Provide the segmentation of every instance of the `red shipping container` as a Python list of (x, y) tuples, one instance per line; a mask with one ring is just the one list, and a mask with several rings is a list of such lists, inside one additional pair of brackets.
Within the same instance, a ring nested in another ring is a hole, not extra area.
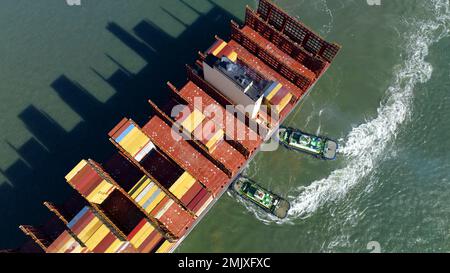
[(154, 230), (144, 241), (140, 246), (138, 249), (139, 252), (144, 253), (148, 253), (155, 249), (158, 244), (165, 239), (163, 237), (157, 230)]
[(177, 204), (173, 203), (170, 207), (159, 219), (174, 235), (180, 238), (184, 235), (189, 227), (193, 224), (194, 220), (193, 216), (183, 209)]
[(128, 240), (130, 241), (141, 229), (147, 222), (147, 220), (145, 219), (141, 219), (143, 220), (139, 222), (139, 223), (127, 237), (127, 241)]
[(204, 196), (197, 204), (193, 209), (193, 211), (199, 214), (201, 214), (201, 211), (199, 211), (205, 204), (208, 200), (212, 200), (210, 194), (208, 194)]
[(193, 185), (183, 196), (180, 200), (187, 206), (195, 197), (203, 188), (201, 184), (197, 181), (193, 184)]
[(208, 193), (206, 189), (202, 189), (196, 197), (189, 203), (188, 208), (193, 211), (194, 211), (195, 206), (201, 201), (204, 196)]
[(124, 126), (128, 123), (128, 119), (127, 118), (123, 118), (108, 134), (109, 137), (114, 138), (118, 137), (128, 126)]
[(114, 234), (110, 232), (93, 250), (94, 253), (104, 253), (111, 245), (117, 238)]
[(95, 218), (95, 215), (90, 211), (89, 211), (85, 213), (82, 218), (77, 221), (77, 222), (71, 229), (75, 234), (79, 234), (88, 224), (90, 222)]

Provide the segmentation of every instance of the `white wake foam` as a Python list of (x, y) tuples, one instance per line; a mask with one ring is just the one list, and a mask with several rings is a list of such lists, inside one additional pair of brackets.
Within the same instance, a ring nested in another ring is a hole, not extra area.
[(430, 46), (449, 34), (450, 15), (449, 8), (449, 0), (434, 0), (424, 5), (430, 5), (435, 18), (425, 21), (414, 20), (407, 23), (413, 25), (414, 31), (406, 34), (405, 61), (395, 74), (391, 85), (386, 92), (386, 98), (379, 107), (377, 117), (353, 129), (346, 138), (340, 150), (341, 156), (344, 156), (346, 164), (344, 168), (333, 171), (327, 178), (313, 182), (310, 186), (298, 188), (296, 196), (290, 196), (291, 208), (287, 219), (280, 221), (260, 212), (252, 206), (246, 205), (247, 209), (263, 222), (289, 223), (294, 219), (308, 217), (324, 204), (341, 199), (365, 177), (372, 172), (384, 153), (387, 146), (396, 136), (402, 124), (406, 122), (412, 109), (412, 103), (414, 95), (413, 90), (417, 84), (427, 82), (431, 77), (433, 67), (424, 60), (428, 54)]
[(373, 170), (377, 162), (384, 153), (389, 142), (394, 139), (401, 125), (407, 120), (412, 109), (413, 91), (415, 86), (419, 83), (426, 83), (431, 77), (433, 67), (425, 61), (430, 46), (449, 34), (450, 13), (448, 0), (433, 0), (432, 5), (433, 11), (436, 17), (428, 21), (417, 21), (413, 23), (416, 29), (413, 33), (407, 33), (406, 61), (396, 73), (392, 83), (387, 92), (387, 98), (378, 109), (378, 116), (368, 122), (353, 129), (347, 137), (345, 143), (340, 151), (346, 159), (346, 167), (333, 171), (327, 178), (314, 182), (309, 186), (298, 190), (302, 191), (291, 200), (292, 208), (289, 214), (289, 219), (308, 217), (325, 203), (343, 198), (348, 192)]

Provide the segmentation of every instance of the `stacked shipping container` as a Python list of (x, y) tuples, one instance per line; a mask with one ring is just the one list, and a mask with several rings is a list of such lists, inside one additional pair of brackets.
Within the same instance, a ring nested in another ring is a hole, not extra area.
[[(286, 113), (285, 109), (289, 110), (294, 107), (294, 103), (293, 94), (302, 92), (299, 88), (289, 83), (281, 77), (277, 77), (277, 73), (273, 71), (268, 73), (269, 69), (264, 63), (261, 67), (253, 58), (246, 58), (246, 50), (241, 47), (232, 47), (234, 41), (227, 43), (220, 39), (219, 38), (216, 42), (207, 52), (219, 58), (225, 56), (231, 52), (235, 54), (234, 56), (235, 62), (253, 69), (254, 66), (259, 68), (257, 71), (253, 70), (255, 77), (267, 81), (273, 81), (272, 85), (266, 92), (264, 96), (264, 102), (273, 112), (279, 116), (281, 116), (283, 112)], [(302, 65), (289, 57), (289, 63), (300, 70), (303, 73), (308, 70), (308, 77), (311, 77), (311, 81), (314, 81), (315, 75)], [(263, 121), (269, 124), (270, 128), (276, 125), (265, 112), (260, 112), (258, 118)], [(273, 49), (271, 44), (265, 44), (265, 48), (269, 48), (272, 52), (277, 49)], [(261, 39), (261, 37), (255, 32), (253, 36)], [(283, 81), (288, 87), (284, 88), (282, 83), (279, 81)], [(256, 64), (253, 66), (248, 64), (252, 63), (252, 62)], [(238, 55), (235, 51), (241, 52)], [(270, 77), (271, 73), (275, 77)], [(282, 53), (276, 51), (279, 55)], [(284, 60), (286, 62), (287, 56)]]
[(271, 86), (266, 91), (265, 98), (265, 104), (269, 106), (274, 111), (278, 114), (278, 115), (282, 113), (282, 112), (291, 101), (293, 96), (292, 95), (286, 88), (283, 88), (282, 84), (278, 82), (273, 82)]
[[(180, 125), (182, 128), (186, 129), (182, 123), (186, 120), (182, 117), (196, 115), (202, 117), (201, 121), (192, 126), (193, 130), (187, 130), (192, 139), (200, 142), (199, 146), (203, 146), (206, 149), (210, 156), (219, 162), (221, 169), (232, 175), (234, 175), (245, 162), (246, 160), (245, 156), (240, 152), (229, 142), (225, 140), (225, 135), (224, 130), (226, 130), (222, 123), (223, 119), (219, 115), (224, 113), (214, 105), (207, 104), (208, 99), (204, 101), (202, 97), (195, 97), (190, 101), (179, 95), (182, 93), (174, 88), (176, 87), (171, 86), (174, 95), (178, 97), (181, 104), (178, 105), (181, 110), (178, 116), (173, 119), (167, 116), (170, 113), (164, 113), (163, 115), (170, 119), (170, 122)], [(184, 86), (183, 94), (195, 92), (196, 86), (191, 83)], [(235, 127), (231, 124), (232, 129)]]
[(129, 242), (119, 238), (107, 225), (105, 221), (96, 215), (92, 209), (86, 206), (69, 222), (67, 226), (80, 242), (90, 251), (100, 253), (117, 253), (131, 250)]
[[(91, 202), (97, 204), (108, 203), (107, 198), (115, 198), (116, 201), (112, 200), (109, 202), (118, 203), (119, 199), (113, 195), (109, 189), (107, 190), (108, 194), (106, 196), (103, 191), (99, 191), (102, 198), (88, 198), (88, 196), (97, 196), (92, 194), (97, 191), (89, 190), (86, 192), (85, 188), (92, 189), (100, 188), (105, 182), (112, 186), (112, 190), (122, 188), (105, 173), (102, 173), (111, 180), (107, 182), (101, 176), (100, 167), (95, 168), (94, 164), (86, 160), (82, 160), (66, 177), (69, 183)], [(165, 211), (155, 209), (166, 200), (170, 200), (145, 174), (128, 192), (129, 196), (150, 215), (161, 221), (161, 223), (170, 222), (171, 213), (178, 208), (171, 207), (172, 203), (164, 207)], [(137, 225), (126, 238), (136, 250), (140, 252), (146, 252), (155, 251), (165, 240), (162, 234), (146, 219), (142, 218), (138, 225)], [(119, 242), (113, 240), (112, 234), (108, 234), (102, 243), (96, 249), (88, 248), (94, 252), (101, 250), (106, 252), (117, 251), (122, 251), (122, 249), (114, 250), (114, 246), (120, 246)], [(178, 229), (172, 229), (169, 226), (168, 230), (179, 237), (184, 230)], [(105, 233), (104, 226), (94, 238), (98, 240), (103, 240), (102, 236)], [(90, 239), (89, 244), (95, 244), (95, 239)], [(87, 210), (84, 208), (77, 217), (82, 217), (82, 212)], [(113, 243), (112, 247), (108, 249), (108, 243)], [(109, 213), (107, 207), (105, 213)], [(80, 238), (81, 241), (86, 238)]]
[[(246, 118), (242, 120), (225, 108), (229, 100), (202, 78), (202, 72), (189, 69), (189, 82), (179, 91), (174, 88), (175, 100), (171, 103), (177, 102), (190, 111), (173, 118), (160, 111), (148, 121), (142, 129), (130, 119), (124, 119), (110, 132), (109, 136), (120, 152), (105, 164), (104, 168), (91, 160), (82, 160), (66, 177), (67, 182), (90, 203), (77, 212), (70, 212), (68, 218), (53, 205), (47, 205), (64, 224), (66, 230), (54, 232), (55, 236), (43, 233), (33, 227), (21, 226), (22, 230), (34, 240), (44, 251), (53, 253), (124, 252), (171, 252), (213, 200), (221, 195), (234, 177), (241, 171), (244, 164), (257, 150), (262, 141), (260, 132), (251, 127), (252, 121)], [(257, 12), (247, 8), (245, 25), (242, 29), (232, 22), (232, 40), (228, 43), (216, 37), (217, 42), (205, 53), (220, 57), (225, 56), (234, 62), (248, 67), (257, 77), (274, 82), (265, 94), (265, 103), (271, 106), (283, 120), (322, 73), (327, 69), (339, 50), (339, 45), (328, 43), (267, 0), (260, 0)], [(208, 107), (221, 114), (222, 119), (214, 119), (204, 111)], [(185, 132), (196, 137), (194, 141), (183, 139)], [(175, 124), (182, 129), (183, 133), (171, 128)], [(118, 217), (128, 212), (130, 217)], [(200, 104), (195, 102), (200, 97)]]
[[(227, 110), (207, 93), (190, 80), (179, 92), (179, 96), (185, 99), (188, 103), (197, 107), (201, 107), (203, 110), (208, 109), (209, 111), (217, 114), (213, 119), (218, 128), (224, 129), (226, 140), (229, 142), (247, 158), (249, 154), (253, 152), (262, 142), (261, 137), (255, 132), (247, 126), (246, 126), (244, 122), (234, 116), (234, 114)], [(201, 104), (195, 103), (197, 100), (201, 101)]]
[[(205, 202), (212, 196), (189, 172), (185, 171), (166, 189), (179, 200), (189, 210), (198, 215), (203, 211)], [(133, 199), (137, 202), (151, 215), (157, 205), (167, 200), (172, 200), (164, 192), (163, 190), (147, 177), (145, 175), (129, 192)], [(126, 135), (126, 140), (132, 143), (140, 143), (137, 141), (141, 141), (141, 145), (146, 145), (146, 143), (152, 143), (148, 137), (130, 120), (125, 119), (115, 127), (117, 130), (116, 132), (112, 131), (110, 135), (114, 142), (130, 155), (130, 147), (123, 145), (123, 138), (119, 138), (122, 132), (126, 132), (126, 128), (131, 126), (137, 131), (133, 134), (139, 136), (138, 140), (134, 140), (132, 136)], [(198, 111), (191, 114), (185, 119), (187, 126), (194, 127), (193, 123), (197, 123), (198, 117), (205, 117)], [(153, 170), (146, 170), (150, 173)]]
[(176, 134), (169, 125), (166, 124), (162, 119), (155, 115), (143, 128), (143, 131), (151, 138), (153, 142), (171, 158), (187, 171), (205, 186), (214, 196), (218, 194), (222, 188), (226, 185), (229, 179), (227, 175), (217, 166), (215, 165), (205, 157), (185, 140), (181, 138), (175, 139), (172, 134)]
[(115, 188), (115, 186), (102, 177), (89, 165), (87, 160), (82, 160), (77, 164), (75, 168), (70, 171), (65, 177), (68, 183), (73, 186), (76, 190), (90, 202), (97, 204), (101, 204), (111, 193)]
[(87, 253), (91, 251), (86, 247), (81, 245), (68, 231), (64, 231), (47, 249), (47, 253)]
[(132, 157), (139, 162), (155, 147), (148, 137), (142, 133), (140, 129), (136, 127), (136, 125), (124, 119), (116, 127), (116, 128), (111, 131), (110, 135), (113, 140), (119, 145)]
[(141, 253), (147, 253), (152, 251), (162, 243), (166, 240), (164, 238), (146, 219), (142, 219), (142, 220), (131, 233), (127, 236), (127, 240)]

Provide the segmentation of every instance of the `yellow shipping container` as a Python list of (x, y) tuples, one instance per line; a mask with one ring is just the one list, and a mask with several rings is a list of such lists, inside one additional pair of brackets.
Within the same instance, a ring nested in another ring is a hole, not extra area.
[(87, 161), (85, 160), (81, 160), (65, 177), (66, 180), (69, 181), (82, 169), (87, 165)]
[(121, 147), (131, 155), (134, 156), (151, 140), (143, 133), (137, 128), (133, 128), (124, 138), (124, 139), (120, 141), (120, 143)]
[(143, 243), (154, 230), (154, 227), (150, 225), (151, 224), (147, 222), (141, 229), (130, 241), (130, 243), (131, 243), (137, 248)]
[(145, 208), (144, 208), (147, 213), (149, 213), (159, 204), (166, 195), (164, 192), (161, 192), (150, 205)]
[(91, 250), (93, 250), (110, 232), (110, 230), (104, 225), (102, 225), (85, 243), (86, 246)]
[(166, 240), (156, 251), (156, 253), (166, 253), (170, 252), (170, 251), (174, 245), (174, 243), (172, 243)]
[(221, 44), (211, 53), (215, 56), (217, 56), (217, 54), (219, 54), (227, 44), (226, 42), (222, 41)]
[(275, 87), (269, 94), (269, 95), (266, 96), (266, 99), (269, 101), (277, 94), (280, 89), (281, 89), (282, 85), (281, 83), (278, 83)]
[(130, 196), (134, 199), (139, 195), (146, 186), (151, 183), (151, 181), (148, 177), (144, 175), (139, 181), (129, 192)]
[(228, 53), (226, 57), (232, 61), (232, 62), (236, 62), (237, 60), (238, 54), (234, 51), (230, 52), (229, 55)]
[(111, 184), (105, 180), (104, 180), (87, 196), (87, 200), (97, 204), (101, 204), (109, 195), (115, 187)]
[(191, 133), (192, 132), (202, 123), (205, 118), (205, 116), (201, 112), (196, 109), (194, 109), (194, 110), (181, 124), (187, 131)]
[(184, 172), (170, 188), (169, 190), (178, 198), (179, 198), (183, 197), (186, 192), (192, 187), (196, 180), (188, 172)]
[(123, 241), (122, 241), (118, 239), (116, 239), (111, 245), (111, 246), (106, 249), (105, 252), (106, 253), (114, 253), (123, 245)]
[(211, 152), (215, 149), (212, 148), (215, 148), (215, 144), (224, 138), (224, 133), (222, 129), (219, 129), (212, 138), (208, 141), (206, 145), (209, 151)]
[(98, 218), (94, 218), (90, 223), (86, 225), (86, 226), (77, 236), (81, 241), (85, 243), (103, 224)]
[(281, 89), (283, 84), (279, 83), (274, 87), (274, 88), (265, 98), (265, 104), (267, 104), (272, 110), (277, 112), (278, 114), (288, 105), (292, 98), (293, 97), (291, 93), (288, 93), (276, 104), (273, 103), (272, 100), (278, 93)]
[(153, 187), (148, 190), (149, 191), (145, 194), (146, 195), (139, 200), (136, 200), (140, 206), (143, 206), (147, 201), (155, 192), (156, 191), (159, 189), (154, 183), (153, 186)]

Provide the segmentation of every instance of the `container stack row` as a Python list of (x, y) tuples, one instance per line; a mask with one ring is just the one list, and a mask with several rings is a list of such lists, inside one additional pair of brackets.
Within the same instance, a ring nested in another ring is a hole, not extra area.
[[(200, 60), (198, 69), (188, 69), (189, 82), (179, 91), (172, 87), (174, 99), (161, 109), (150, 102), (156, 113), (141, 127), (131, 119), (123, 118), (109, 133), (110, 139), (119, 152), (102, 165), (90, 160), (81, 160), (66, 176), (66, 180), (82, 197), (83, 204), (69, 211), (48, 205), (57, 220), (50, 222), (57, 228), (50, 230), (21, 225), (23, 232), (31, 238), (42, 251), (53, 253), (91, 253), (172, 252), (207, 210), (225, 191), (250, 158), (257, 152), (265, 136), (250, 125), (256, 122), (273, 128), (271, 116), (258, 116), (258, 120), (251, 120), (245, 115), (243, 119), (226, 107), (232, 102), (204, 79)], [(326, 69), (341, 47), (327, 42), (267, 0), (261, 0), (257, 12), (247, 9), (245, 26), (241, 28), (234, 22), (231, 26), (232, 39), (228, 42), (216, 37), (216, 42), (200, 57), (204, 61), (210, 54), (219, 58), (225, 57), (243, 67), (256, 78), (273, 83), (264, 93), (264, 103), (279, 113), (281, 122)], [(181, 110), (179, 115), (172, 117), (169, 112), (177, 103)], [(186, 139), (187, 134), (195, 139)], [(211, 111), (218, 115), (213, 117)]]
[[(170, 178), (166, 176), (161, 178), (167, 181), (161, 181), (161, 184), (167, 185), (164, 191), (168, 191), (179, 200), (184, 207), (198, 216), (204, 210), (206, 201), (212, 201), (212, 196), (204, 186), (199, 182), (187, 171), (181, 168), (183, 172), (178, 172), (179, 176)], [(142, 157), (141, 161), (150, 162), (158, 164), (155, 159), (159, 154), (164, 152), (152, 143), (150, 139), (135, 123), (127, 119), (125, 119), (116, 126), (117, 132), (110, 132), (111, 138), (122, 150), (131, 155), (130, 146), (124, 145), (124, 141), (121, 135), (128, 130), (124, 128), (133, 127), (134, 132), (133, 135), (127, 134), (124, 139), (130, 143), (142, 143), (139, 145), (144, 146), (151, 142), (154, 150), (158, 149), (157, 153), (147, 153), (148, 158)], [(155, 214), (153, 211), (157, 205), (166, 200), (170, 200), (163, 190), (147, 177), (143, 177), (128, 193), (150, 214)], [(161, 168), (155, 170), (149, 169), (145, 170), (152, 174), (156, 177), (163, 168), (171, 168), (169, 162), (164, 161), (165, 164), (159, 164)], [(193, 122), (198, 118), (185, 118), (190, 121), (186, 124)], [(200, 112), (189, 115), (192, 116), (201, 116)], [(174, 180), (172, 183), (167, 180)]]

